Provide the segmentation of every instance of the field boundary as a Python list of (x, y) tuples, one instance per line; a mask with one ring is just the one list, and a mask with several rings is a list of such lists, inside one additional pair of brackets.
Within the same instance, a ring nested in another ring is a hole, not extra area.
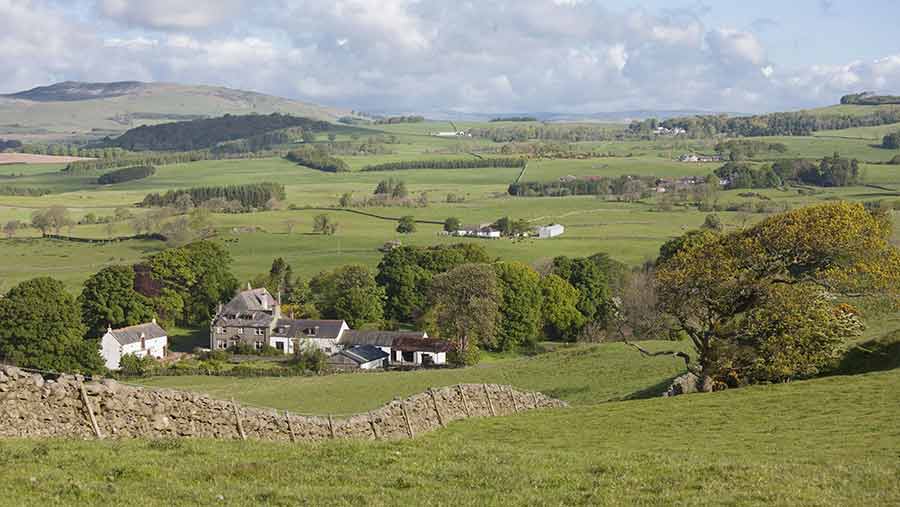
[[(314, 207), (303, 207), (301, 208), (297, 208), (291, 211), (337, 211), (351, 213), (387, 221), (399, 222), (401, 218), (399, 217), (390, 217), (348, 208), (336, 208)], [(445, 222), (430, 220), (414, 219), (414, 223), (434, 225), (443, 225)]]
[(508, 385), (488, 384), (460, 384), (433, 389), (402, 399), (396, 399), (379, 408), (365, 413), (314, 415), (244, 405), (192, 392), (134, 387), (107, 378), (93, 383), (77, 375), (43, 375), (12, 366), (0, 367), (0, 438), (83, 438), (87, 439), (162, 438), (198, 438), (309, 442), (337, 439), (368, 440), (393, 440), (410, 438), (445, 427), (449, 422), (476, 417), (499, 417), (536, 409), (568, 407), (567, 403), (536, 392), (520, 391)]

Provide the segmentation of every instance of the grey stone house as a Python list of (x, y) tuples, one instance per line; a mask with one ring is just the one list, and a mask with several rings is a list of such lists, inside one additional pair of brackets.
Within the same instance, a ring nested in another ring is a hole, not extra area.
[(293, 353), (296, 346), (315, 346), (329, 354), (337, 352), (342, 348), (338, 343), (343, 333), (349, 329), (345, 321), (339, 320), (292, 319), (282, 315), (280, 303), (264, 288), (254, 289), (249, 288), (241, 292), (225, 305), (220, 305), (210, 325), (210, 348), (222, 350), (240, 344), (250, 345), (259, 351), (268, 345), (287, 354)]

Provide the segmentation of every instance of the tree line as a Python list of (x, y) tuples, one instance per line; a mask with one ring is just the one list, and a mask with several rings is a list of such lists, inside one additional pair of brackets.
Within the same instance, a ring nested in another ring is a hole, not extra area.
[(882, 148), (887, 149), (900, 149), (900, 132), (895, 132), (884, 136), (882, 142)]
[(585, 179), (575, 179), (544, 182), (525, 182), (513, 183), (508, 186), (508, 195), (526, 197), (559, 197), (583, 195), (591, 195), (600, 196), (611, 195), (616, 196), (635, 195), (639, 198), (655, 186), (657, 178), (653, 176), (641, 175), (624, 175), (615, 177), (601, 177)]
[(260, 209), (266, 207), (272, 200), (281, 201), (285, 198), (284, 184), (264, 182), (251, 184), (224, 186), (211, 186), (174, 190), (170, 190), (163, 194), (157, 193), (148, 194), (141, 203), (141, 207), (155, 207), (176, 206), (180, 199), (189, 198), (193, 205), (200, 205), (205, 202), (214, 200), (235, 201), (240, 203), (245, 210)]
[(403, 170), (426, 169), (462, 169), (485, 168), (521, 168), (528, 162), (522, 158), (468, 158), (466, 159), (444, 159), (399, 161), (365, 166), (362, 171), (370, 172)]
[(741, 162), (729, 162), (715, 171), (715, 175), (725, 181), (725, 187), (731, 189), (754, 188), (776, 188), (790, 182), (823, 187), (839, 187), (857, 185), (861, 178), (858, 160), (841, 157), (836, 152), (833, 156), (825, 157), (818, 162), (805, 159), (784, 159), (760, 167)]
[(843, 95), (839, 103), (847, 105), (875, 105), (900, 104), (900, 96), (880, 95), (874, 95), (868, 92), (863, 92), (863, 93)]
[(409, 116), (395, 116), (384, 118), (377, 118), (374, 123), (375, 125), (388, 124), (415, 123), (420, 123), (425, 121), (424, 116), (414, 115)]
[(857, 127), (876, 126), (900, 122), (900, 108), (888, 110), (875, 110), (866, 114), (860, 115), (834, 113), (784, 112), (742, 117), (730, 117), (724, 114), (674, 118), (661, 121), (653, 119), (632, 122), (628, 128), (629, 132), (636, 133), (646, 129), (647, 123), (652, 121), (665, 128), (683, 128), (690, 137), (703, 138), (724, 135), (737, 137), (784, 136), (807, 136), (815, 132), (825, 130), (837, 130)]
[(222, 117), (142, 126), (129, 130), (116, 139), (105, 138), (101, 145), (118, 147), (132, 151), (189, 151), (212, 148), (220, 143), (257, 136), (269, 132), (294, 127), (315, 132), (328, 130), (331, 126), (327, 122), (274, 113), (269, 115), (226, 115)]
[(535, 117), (531, 116), (511, 116), (507, 117), (496, 117), (491, 119), (490, 122), (536, 122), (539, 120)]
[(467, 131), (474, 137), (490, 139), (494, 142), (520, 142), (534, 140), (575, 142), (592, 141), (606, 141), (620, 139), (624, 136), (621, 129), (615, 129), (607, 126), (589, 125), (511, 125), (505, 126), (473, 127)]
[(21, 141), (9, 139), (9, 140), (0, 139), (0, 152), (7, 150), (18, 150), (23, 147), (23, 143)]
[(303, 147), (289, 151), (284, 158), (303, 166), (326, 172), (346, 172), (350, 170), (349, 166), (344, 160), (332, 156), (327, 153), (326, 149), (315, 146), (303, 146)]
[(151, 166), (134, 166), (116, 170), (103, 174), (97, 179), (97, 183), (101, 185), (116, 184), (146, 178), (152, 176), (156, 171), (155, 167)]

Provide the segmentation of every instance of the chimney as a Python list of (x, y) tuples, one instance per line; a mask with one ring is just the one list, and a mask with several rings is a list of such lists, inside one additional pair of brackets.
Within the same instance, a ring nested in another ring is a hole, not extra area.
[(155, 317), (153, 317), (151, 321), (153, 325), (154, 324), (157, 324), (157, 321)]
[(247, 291), (252, 290), (252, 287), (250, 282), (248, 280), (247, 285)]
[(110, 332), (111, 334), (112, 330), (111, 325), (108, 322), (108, 327), (107, 332)]

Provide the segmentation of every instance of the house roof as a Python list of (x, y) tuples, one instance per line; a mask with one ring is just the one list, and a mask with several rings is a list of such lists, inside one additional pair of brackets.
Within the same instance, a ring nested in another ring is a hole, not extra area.
[(223, 313), (230, 314), (234, 314), (258, 312), (272, 312), (278, 303), (268, 290), (263, 288), (244, 290), (238, 294), (227, 304), (223, 307)]
[[(278, 319), (275, 325), (277, 335), (293, 338), (298, 337), (312, 337), (322, 339), (336, 339), (341, 335), (341, 331), (345, 324), (344, 320), (323, 320), (301, 319), (284, 319)], [(305, 330), (315, 330), (318, 328), (314, 335), (310, 336)]]
[(151, 322), (119, 329), (109, 330), (108, 333), (116, 339), (120, 345), (125, 345), (140, 342), (142, 338), (147, 339), (153, 339), (167, 336), (166, 331), (154, 322)]
[(452, 349), (449, 342), (441, 340), (424, 338), (415, 338), (401, 337), (394, 340), (392, 348), (398, 350), (405, 352), (428, 352), (435, 353), (448, 352)]
[(343, 355), (360, 364), (363, 364), (388, 358), (390, 356), (379, 348), (373, 345), (360, 345), (341, 351), (339, 354)]
[(423, 331), (391, 331), (369, 330), (347, 330), (341, 337), (340, 343), (350, 345), (373, 345), (377, 347), (392, 347), (394, 341), (398, 338), (407, 338), (422, 339), (427, 338), (427, 334)]

